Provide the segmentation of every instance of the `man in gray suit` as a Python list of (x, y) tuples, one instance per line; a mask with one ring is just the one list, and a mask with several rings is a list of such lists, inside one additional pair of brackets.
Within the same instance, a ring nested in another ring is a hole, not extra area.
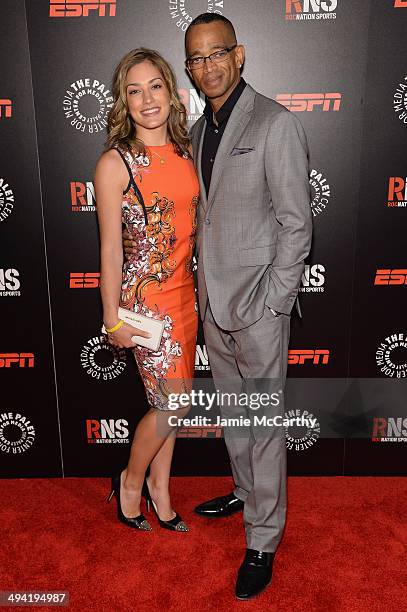
[[(297, 118), (276, 102), (257, 93), (241, 77), (241, 68), (244, 62), (244, 47), (237, 43), (235, 31), (230, 21), (218, 14), (205, 13), (193, 20), (186, 32), (186, 66), (195, 85), (206, 95), (207, 103), (204, 113), (191, 130), (194, 159), (200, 183), (197, 244), (199, 305), (215, 387), (224, 393), (265, 392), (278, 398), (277, 405), (264, 406), (254, 414), (259, 417), (282, 417), (284, 412), (282, 392), (286, 375), (291, 310), (296, 300), (305, 259), (310, 251), (312, 224), (308, 172), (308, 152), (305, 134)], [(264, 589), (271, 580), (274, 554), (282, 536), (286, 511), (286, 450), (283, 426), (255, 425), (253, 409), (236, 404), (220, 406), (222, 417), (249, 417), (250, 425), (242, 428), (225, 427), (224, 432), (236, 488), (232, 493), (201, 504), (194, 510), (204, 517), (223, 517), (243, 509), (247, 546), (246, 554), (238, 572), (235, 595), (240, 599), (249, 599)], [(125, 251), (131, 253), (131, 242), (125, 239)]]
[[(186, 66), (195, 85), (206, 95), (207, 103), (204, 114), (193, 127), (191, 132), (194, 156), (201, 192), (198, 214), (197, 254), (199, 304), (209, 359), (216, 388), (229, 393), (241, 389), (280, 392), (278, 405), (262, 409), (263, 416), (283, 416), (282, 393), (286, 374), (291, 310), (296, 300), (305, 259), (310, 251), (312, 227), (308, 173), (308, 152), (305, 134), (297, 118), (276, 102), (257, 93), (241, 77), (241, 68), (244, 62), (244, 47), (238, 43), (232, 23), (221, 15), (205, 13), (193, 20), (185, 34)], [(243, 508), (247, 545), (246, 555), (238, 573), (235, 595), (240, 599), (248, 599), (263, 590), (271, 580), (273, 558), (284, 528), (286, 509), (286, 446), (283, 426), (256, 427), (251, 424), (241, 435), (231, 427), (225, 427), (225, 437), (236, 487), (233, 493), (206, 502), (194, 509), (199, 515), (210, 517), (226, 516)], [(235, 406), (221, 406), (222, 417), (241, 416), (253, 417), (252, 410)]]

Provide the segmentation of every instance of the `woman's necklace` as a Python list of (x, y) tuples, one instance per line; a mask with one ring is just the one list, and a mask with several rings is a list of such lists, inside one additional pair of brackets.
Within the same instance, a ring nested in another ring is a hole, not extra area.
[(166, 158), (163, 157), (156, 152), (157, 151), (152, 150), (152, 153), (157, 156), (160, 160), (161, 165), (164, 165), (166, 161)]

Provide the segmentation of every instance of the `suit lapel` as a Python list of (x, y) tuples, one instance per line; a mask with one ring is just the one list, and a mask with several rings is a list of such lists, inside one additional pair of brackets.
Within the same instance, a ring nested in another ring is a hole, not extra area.
[[(213, 205), (216, 192), (224, 167), (225, 160), (229, 155), (234, 145), (239, 139), (246, 128), (251, 116), (251, 112), (254, 106), (255, 91), (248, 85), (247, 85), (237, 102), (230, 116), (219, 146), (216, 156), (212, 173), (211, 182), (208, 197), (208, 213)], [(202, 144), (203, 138), (201, 138), (200, 146), (199, 167), (201, 166)]]
[(201, 121), (194, 131), (193, 142), (193, 155), (200, 188), (200, 198), (201, 204), (205, 211), (207, 206), (207, 199), (205, 186), (203, 181), (202, 170), (202, 149), (204, 136), (205, 132), (206, 124), (204, 117), (202, 117)]

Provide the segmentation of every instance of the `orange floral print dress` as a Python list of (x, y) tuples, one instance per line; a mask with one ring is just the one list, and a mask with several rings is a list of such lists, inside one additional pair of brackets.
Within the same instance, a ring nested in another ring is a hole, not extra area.
[(157, 353), (137, 345), (133, 352), (143, 381), (150, 406), (162, 410), (168, 409), (168, 393), (190, 390), (193, 378), (197, 329), (197, 311), (192, 264), (196, 229), (196, 211), (199, 194), (199, 186), (192, 160), (178, 155), (171, 143), (163, 146), (148, 147), (147, 155), (135, 157), (131, 152), (117, 148), (129, 172), (129, 184), (123, 195), (122, 210), (122, 220), (136, 244), (137, 252), (124, 262), (120, 305), (135, 312), (163, 320), (165, 324), (162, 340)]

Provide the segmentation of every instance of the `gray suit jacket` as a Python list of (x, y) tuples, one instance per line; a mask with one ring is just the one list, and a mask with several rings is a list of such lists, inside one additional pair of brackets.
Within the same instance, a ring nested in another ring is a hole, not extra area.
[(223, 329), (232, 331), (247, 327), (262, 317), (265, 305), (288, 315), (293, 307), (304, 268), (304, 260), (310, 251), (312, 228), (307, 143), (304, 131), (296, 116), (276, 102), (259, 94), (247, 85), (234, 108), (226, 126), (215, 160), (208, 197), (205, 193), (201, 169), (202, 144), (207, 120), (202, 116), (191, 129), (194, 158), (200, 183), (201, 196), (198, 211), (197, 251), (198, 265), (198, 285), (200, 312), (203, 317), (208, 297), (216, 323)]

